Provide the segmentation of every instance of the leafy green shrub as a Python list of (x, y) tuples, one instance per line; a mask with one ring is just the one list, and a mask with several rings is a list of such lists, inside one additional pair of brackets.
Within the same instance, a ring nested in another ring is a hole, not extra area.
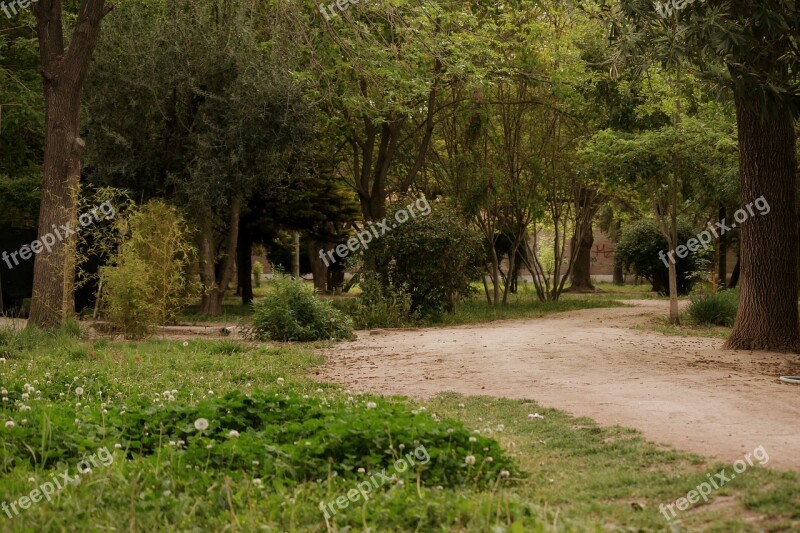
[[(423, 316), (455, 311), (457, 302), (474, 292), (470, 282), (481, 278), (485, 257), (482, 238), (453, 208), (442, 202), (437, 202), (428, 216), (418, 215), (400, 224), (377, 240), (368, 251), (379, 280), (384, 287), (407, 294), (411, 300), (411, 311)], [(408, 202), (399, 202), (388, 209), (387, 219), (393, 224), (396, 214), (403, 209)]]
[(131, 212), (127, 220), (120, 220), (127, 237), (114, 258), (112, 266), (103, 268), (101, 275), (102, 285), (101, 306), (105, 316), (115, 330), (120, 331), (130, 338), (146, 336), (157, 326), (166, 324), (171, 321), (179, 310), (190, 302), (196, 293), (195, 286), (189, 279), (189, 271), (195, 252), (186, 229), (186, 222), (176, 209), (159, 200), (154, 200)]
[(411, 297), (406, 293), (393, 287), (385, 287), (374, 274), (364, 273), (359, 284), (361, 291), (347, 311), (353, 319), (356, 328), (361, 329), (386, 328), (399, 328), (415, 321), (415, 317), (411, 311)]
[[(669, 295), (669, 273), (668, 268), (659, 256), (659, 252), (669, 252), (667, 241), (662, 234), (655, 221), (649, 220), (641, 220), (631, 223), (623, 229), (622, 235), (615, 251), (615, 260), (621, 265), (624, 270), (631, 271), (649, 281), (652, 285), (653, 290), (663, 295)], [(706, 254), (704, 249), (690, 254), (685, 258), (681, 259), (676, 256), (677, 290), (679, 295), (688, 295), (697, 279), (696, 272), (702, 269)], [(690, 228), (684, 225), (679, 227), (678, 238), (678, 243), (682, 244), (695, 237), (695, 232)]]
[(732, 327), (734, 323), (738, 307), (739, 292), (736, 288), (732, 290), (722, 291), (715, 294), (708, 294), (696, 295), (691, 297), (691, 302), (687, 309), (686, 313), (695, 324)]
[(352, 336), (352, 320), (328, 302), (318, 298), (313, 287), (302, 280), (294, 280), (285, 276), (278, 276), (269, 282), (270, 290), (268, 295), (253, 302), (252, 335), (259, 340), (294, 341), (309, 341), (333, 339), (346, 339)]
[(252, 266), (252, 271), (253, 283), (254, 287), (259, 288), (261, 287), (263, 272), (263, 266), (260, 261), (255, 261)]

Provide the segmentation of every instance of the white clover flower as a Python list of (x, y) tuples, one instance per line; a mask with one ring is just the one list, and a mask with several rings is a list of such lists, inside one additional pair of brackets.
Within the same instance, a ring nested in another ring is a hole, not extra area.
[(324, 392), (323, 389), (319, 388), (317, 388), (315, 392), (319, 394), (323, 393)]
[(538, 413), (528, 414), (528, 419), (536, 420), (539, 419), (544, 419), (544, 416), (543, 416)]
[(114, 446), (115, 449), (121, 449), (122, 447), (122, 445), (120, 443), (116, 443)]
[(465, 408), (465, 404), (461, 403), (459, 403), (458, 406), (458, 408)]
[(32, 484), (36, 482), (36, 478), (32, 477), (29, 477), (28, 480), (28, 482)]
[(239, 432), (235, 430), (231, 430), (228, 434), (228, 438), (238, 438), (240, 437), (240, 433)]
[(476, 459), (475, 456), (470, 455), (465, 457), (465, 464), (470, 466), (475, 464), (476, 463)]
[(14, 424), (13, 420), (9, 420), (5, 422), (5, 427), (8, 429), (13, 429), (15, 426), (15, 422)]
[(472, 437), (469, 437), (469, 442), (477, 442), (477, 439), (478, 438), (470, 436)]
[(357, 469), (357, 473), (363, 474), (364, 472), (365, 474), (365, 469), (362, 467), (361, 467)]
[(507, 470), (501, 470), (500, 475), (501, 478), (507, 478), (510, 476), (510, 472)]
[(6, 363), (6, 358), (0, 358), (0, 363), (4, 363), (2, 364)]
[(369, 409), (373, 409), (377, 408), (377, 404), (374, 402), (368, 402), (366, 405), (367, 408)]
[(185, 341), (182, 343), (183, 347), (187, 347), (189, 346), (189, 342), (187, 341)]
[(21, 399), (23, 400), (27, 400), (29, 399), (29, 395), (28, 393), (24, 393), (21, 395)]
[(82, 396), (84, 393), (84, 389), (81, 387), (76, 387), (75, 391), (74, 391), (76, 396)]
[(252, 464), (257, 466), (261, 463), (257, 460), (253, 460), (252, 463)]
[(169, 442), (169, 446), (176, 446), (176, 442), (171, 440)]
[(262, 482), (260, 478), (254, 478), (253, 480), (253, 484), (258, 487), (262, 487), (263, 486)]
[(405, 444), (401, 443), (401, 445), (400, 443), (398, 447), (401, 451), (402, 450), (405, 448)]
[(506, 427), (502, 424), (500, 424), (496, 427), (496, 431), (501, 432), (503, 432), (505, 428)]
[(212, 444), (208, 444), (206, 447), (206, 449), (212, 449), (213, 447), (213, 445)]
[(486, 462), (491, 462), (489, 463), (493, 462), (493, 457), (489, 456), (486, 457)]
[(209, 426), (209, 423), (207, 419), (203, 418), (199, 418), (194, 422), (194, 426), (197, 431), (202, 431), (206, 430)]
[(283, 385), (285, 381), (284, 378), (280, 377), (278, 379), (277, 377), (277, 382), (279, 385)]
[(303, 399), (309, 399), (310, 397), (310, 396), (306, 394), (307, 395), (303, 395)]
[(403, 486), (404, 485), (404, 481), (402, 479), (398, 479), (397, 481), (397, 485), (399, 486)]

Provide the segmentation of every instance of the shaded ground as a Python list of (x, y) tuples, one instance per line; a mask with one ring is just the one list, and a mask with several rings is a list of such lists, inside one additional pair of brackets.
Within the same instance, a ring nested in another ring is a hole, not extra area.
[(632, 325), (645, 323), (652, 314), (668, 312), (667, 301), (635, 300), (633, 308), (592, 309), (533, 319), (437, 329), (360, 332), (356, 341), (339, 344), (326, 351), (328, 361), (317, 378), (341, 383), (355, 390), (424, 398), (448, 391), (466, 394), (528, 399), (609, 425), (620, 425), (640, 429), (648, 439), (732, 463), (762, 444), (769, 453), (772, 468), (800, 470), (800, 386), (780, 383), (779, 375), (800, 375), (800, 355), (722, 351), (717, 339), (666, 336), (655, 332), (630, 330)]

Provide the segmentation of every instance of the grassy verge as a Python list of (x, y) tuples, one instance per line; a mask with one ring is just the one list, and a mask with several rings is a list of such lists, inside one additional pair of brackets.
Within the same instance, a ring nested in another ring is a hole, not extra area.
[(536, 318), (556, 313), (597, 308), (622, 307), (626, 305), (611, 297), (605, 297), (593, 295), (573, 295), (565, 294), (558, 302), (541, 302), (534, 293), (523, 291), (509, 296), (508, 304), (495, 307), (489, 306), (484, 298), (474, 298), (462, 303), (454, 314), (440, 316), (433, 320), (425, 321), (424, 326), (446, 326), (489, 322), (499, 320), (530, 318)]
[[(12, 517), (0, 513), (3, 531), (41, 531), (119, 529), (134, 531), (234, 530), (301, 531), (520, 531), (620, 529), (645, 531), (666, 529), (668, 523), (659, 512), (660, 503), (672, 503), (724, 466), (690, 455), (657, 448), (629, 429), (608, 428), (527, 402), (443, 395), (421, 405), (399, 398), (364, 397), (307, 379), (321, 359), (312, 346), (287, 345), (275, 346), (216, 341), (122, 343), (75, 338), (75, 329), (52, 336), (30, 329), (18, 335), (0, 333), (0, 384), (9, 400), (0, 404), (0, 492), (3, 502), (17, 501), (67, 468), (72, 476), (79, 459), (105, 445), (113, 458), (55, 494)], [(800, 526), (800, 476), (753, 467), (714, 494), (709, 504), (696, 505), (678, 516), (686, 528), (723, 531), (788, 530)], [(318, 504), (345, 500), (355, 486), (396, 459), (401, 447), (426, 446), (431, 462), (411, 469), (326, 518)], [(209, 420), (209, 428), (199, 433), (193, 423), (199, 416)], [(544, 419), (528, 418), (537, 411)]]

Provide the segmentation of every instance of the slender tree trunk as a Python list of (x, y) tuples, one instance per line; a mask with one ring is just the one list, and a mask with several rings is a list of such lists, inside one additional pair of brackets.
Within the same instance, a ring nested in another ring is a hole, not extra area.
[(571, 278), (571, 286), (570, 290), (579, 292), (594, 291), (595, 287), (591, 280), (591, 251), (594, 241), (592, 229), (592, 222), (590, 219), (587, 224), (580, 233), (580, 242), (575, 234), (571, 240), (571, 246), (573, 251), (577, 246), (577, 253), (572, 267)]
[[(719, 285), (721, 289), (725, 289), (727, 286), (727, 252), (728, 248), (727, 243), (728, 239), (726, 235), (721, 235), (718, 240), (718, 271)], [(719, 205), (719, 220), (722, 221), (727, 219), (726, 209), (724, 205)]]
[(327, 267), (319, 256), (319, 249), (323, 247), (315, 240), (309, 237), (307, 240), (307, 251), (310, 261), (313, 278), (314, 286), (316, 290), (323, 293), (326, 291), (327, 279)]
[(742, 222), (736, 221), (741, 230), (741, 291), (738, 311), (732, 334), (724, 346), (729, 349), (750, 350), (795, 351), (800, 347), (800, 326), (798, 322), (798, 233), (796, 199), (797, 166), (794, 121), (788, 109), (772, 109), (770, 115), (764, 117), (751, 107), (751, 103), (747, 96), (737, 91), (735, 95), (739, 138), (741, 189), (741, 201), (743, 208), (763, 196), (771, 208), (768, 214), (762, 215), (757, 212)]
[(239, 228), (239, 222), (241, 207), (241, 198), (235, 196), (231, 202), (226, 251), (218, 268), (215, 261), (213, 231), (211, 227), (211, 216), (204, 217), (202, 224), (201, 249), (201, 277), (204, 287), (200, 314), (208, 316), (222, 316), (223, 300), (234, 274)]
[(300, 278), (300, 235), (298, 231), (293, 231), (292, 234), (292, 276), (295, 280)]
[[(619, 262), (615, 260), (614, 262), (613, 277), (613, 283), (618, 286), (624, 285), (625, 281), (625, 277), (624, 272), (622, 266)], [(615, 247), (618, 242), (619, 238), (621, 234), (621, 221), (616, 221), (616, 232)]]
[(242, 305), (248, 305), (253, 302), (254, 296), (253, 292), (252, 261), (252, 240), (249, 233), (240, 230), (237, 249), (237, 262), (238, 284), (239, 293), (242, 298)]
[(728, 288), (732, 289), (737, 287), (738, 285), (740, 273), (740, 267), (741, 261), (739, 255), (737, 255), (737, 260), (731, 275), (731, 279), (728, 284)]
[(56, 244), (49, 250), (43, 247), (35, 259), (33, 293), (28, 324), (46, 328), (58, 327), (74, 314), (75, 240), (72, 233), (77, 227), (77, 197), (84, 141), (79, 137), (80, 117), (80, 101), (83, 85), (96, 44), (102, 19), (109, 11), (102, 0), (82, 0), (69, 48), (65, 50), (61, 0), (38, 0), (31, 8), (36, 18), (45, 101), (45, 129), (43, 174), (39, 226), (40, 237), (52, 233), (56, 238)]

